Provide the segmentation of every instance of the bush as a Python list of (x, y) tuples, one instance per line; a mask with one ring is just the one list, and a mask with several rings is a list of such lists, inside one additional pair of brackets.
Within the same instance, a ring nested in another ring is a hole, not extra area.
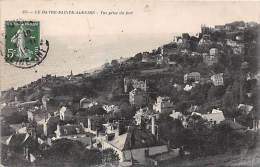
[(9, 124), (17, 124), (28, 122), (27, 115), (21, 114), (23, 113), (15, 112), (13, 113), (9, 116), (5, 117), (5, 121)]

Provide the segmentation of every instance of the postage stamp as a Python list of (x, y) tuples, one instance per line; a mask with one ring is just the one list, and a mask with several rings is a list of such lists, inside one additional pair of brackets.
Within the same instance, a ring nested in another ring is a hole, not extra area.
[(49, 43), (48, 41), (44, 41), (40, 39), (40, 22), (38, 21), (6, 21), (5, 24), (5, 61), (8, 63), (20, 68), (30, 68), (35, 66), (41, 63), (46, 56), (49, 48)]

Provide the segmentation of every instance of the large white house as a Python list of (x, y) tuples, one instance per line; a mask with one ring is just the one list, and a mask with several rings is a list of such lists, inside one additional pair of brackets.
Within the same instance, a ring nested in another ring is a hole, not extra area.
[(219, 124), (220, 122), (225, 120), (225, 118), (222, 111), (217, 109), (213, 109), (211, 113), (203, 114), (202, 117), (203, 118), (209, 121), (210, 122), (214, 123), (215, 124)]
[(169, 97), (164, 97), (158, 96), (156, 101), (154, 105), (153, 106), (153, 110), (154, 110), (160, 113), (165, 112), (167, 112), (172, 111), (174, 106)]
[(122, 134), (118, 133), (115, 133), (115, 136), (111, 139), (107, 139), (102, 141), (102, 148), (104, 149), (111, 148), (116, 151), (119, 156), (120, 160), (120, 162), (125, 162), (134, 160), (139, 162), (141, 164), (146, 164), (147, 162), (147, 158), (150, 156), (168, 152), (168, 148), (167, 145), (160, 143), (153, 134), (146, 130), (135, 127), (129, 127), (127, 131), (126, 132)]

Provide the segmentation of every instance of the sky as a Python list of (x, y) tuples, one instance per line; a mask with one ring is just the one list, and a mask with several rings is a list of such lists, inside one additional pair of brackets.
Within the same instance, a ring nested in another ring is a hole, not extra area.
[[(1, 72), (0, 89), (2, 90), (23, 85), (37, 79), (46, 74), (68, 75), (71, 70), (76, 74), (101, 65), (105, 62), (116, 58), (133, 56), (134, 54), (139, 52), (153, 49), (165, 43), (170, 42), (173, 38), (173, 34), (185, 32), (195, 33), (200, 31), (201, 24), (205, 24), (211, 26), (241, 20), (246, 21), (255, 21), (260, 23), (260, 2), (239, 2), (231, 1), (227, 2), (221, 1), (185, 1), (151, 0), (99, 0), (101, 1), (79, 0), (56, 1), (50, 0), (15, 0), (11, 1), (5, 0), (1, 0), (0, 5), (1, 9), (0, 18), (2, 36), (1, 39), (1, 49), (5, 48), (3, 42), (4, 24), (4, 20), (36, 20), (40, 21), (41, 37), (50, 41), (50, 50), (46, 59), (37, 67), (30, 69), (19, 69), (4, 62), (3, 56), (0, 57), (0, 66)], [(82, 15), (22, 13), (24, 10), (31, 11), (63, 11), (67, 10), (80, 11), (95, 11), (94, 15), (80, 14)], [(118, 12), (122, 11), (132, 13), (128, 15), (103, 15), (100, 13), (111, 12)]]

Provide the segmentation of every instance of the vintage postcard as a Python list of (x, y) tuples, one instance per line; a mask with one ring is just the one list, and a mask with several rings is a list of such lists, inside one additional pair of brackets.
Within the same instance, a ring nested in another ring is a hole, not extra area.
[(100, 0), (96, 1), (86, 0), (68, 0), (64, 1), (46, 0), (0, 0), (0, 125), (1, 157), (0, 166), (15, 167), (127, 167), (135, 166), (146, 167), (158, 166), (163, 167), (260, 167), (259, 85), (260, 75), (259, 71), (260, 37), (260, 1), (217, 1), (203, 0), (193, 1), (147, 0)]

